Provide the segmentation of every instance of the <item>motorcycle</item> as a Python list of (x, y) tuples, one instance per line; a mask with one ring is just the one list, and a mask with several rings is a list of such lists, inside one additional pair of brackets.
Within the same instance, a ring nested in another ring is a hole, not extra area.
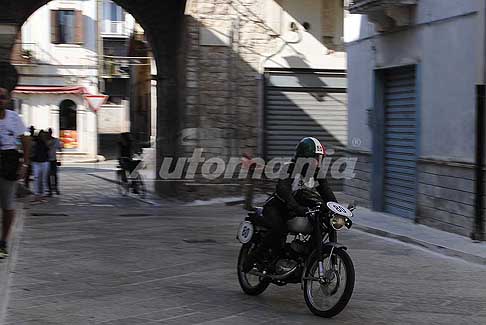
[(339, 243), (337, 237), (338, 231), (351, 228), (354, 205), (346, 207), (334, 202), (329, 202), (325, 205), (329, 208), (324, 210), (322, 205), (318, 204), (308, 211), (304, 217), (295, 217), (287, 222), (288, 236), (291, 240), (287, 240), (281, 254), (274, 265), (274, 271), (267, 272), (267, 265), (258, 262), (252, 263), (246, 261), (258, 247), (268, 230), (263, 215), (263, 208), (257, 208), (249, 213), (238, 229), (237, 238), (242, 244), (238, 259), (237, 271), (239, 283), (242, 289), (246, 294), (255, 296), (264, 292), (270, 284), (281, 286), (291, 283), (300, 283), (303, 291), (306, 304), (312, 313), (321, 317), (330, 318), (340, 313), (347, 305), (352, 295), (355, 281), (355, 273), (353, 263), (347, 252), (347, 248)]

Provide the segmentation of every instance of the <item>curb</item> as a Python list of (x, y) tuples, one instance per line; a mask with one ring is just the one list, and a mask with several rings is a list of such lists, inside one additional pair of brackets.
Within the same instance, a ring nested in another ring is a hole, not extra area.
[(421, 247), (434, 252), (444, 255), (461, 259), (468, 262), (481, 265), (486, 266), (486, 258), (450, 248), (414, 238), (394, 233), (384, 230), (358, 224), (353, 224), (353, 229), (368, 233), (381, 237), (393, 239), (406, 243)]
[[(87, 175), (106, 181), (115, 184), (117, 184), (117, 181), (110, 178), (101, 176), (93, 173), (88, 173)], [(160, 206), (160, 204), (156, 202), (150, 200), (144, 199), (134, 196), (129, 196), (130, 198), (155, 206)], [(152, 195), (157, 195), (154, 192), (147, 189), (146, 188), (146, 193), (148, 193)]]
[[(87, 175), (110, 182), (110, 183), (117, 184), (117, 181), (113, 179), (106, 177), (101, 176), (93, 173), (88, 173)], [(147, 192), (149, 192), (148, 190)]]

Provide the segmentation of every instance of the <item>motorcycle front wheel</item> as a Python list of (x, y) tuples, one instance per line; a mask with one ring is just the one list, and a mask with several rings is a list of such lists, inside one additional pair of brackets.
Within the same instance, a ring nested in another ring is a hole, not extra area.
[(245, 293), (249, 295), (256, 296), (264, 292), (270, 284), (269, 280), (259, 276), (251, 274), (251, 271), (247, 273), (243, 272), (243, 267), (251, 252), (255, 247), (255, 243), (247, 243), (241, 247), (238, 259), (237, 270), (239, 283), (242, 289)]
[[(314, 258), (310, 262), (309, 266), (304, 275), (304, 297), (307, 305), (311, 312), (320, 317), (330, 318), (340, 313), (347, 305), (353, 293), (355, 280), (355, 273), (353, 264), (349, 255), (342, 249), (334, 249), (332, 252), (332, 258), (330, 255), (331, 251), (327, 252), (320, 259), (318, 254), (314, 254)], [(319, 262), (323, 262), (324, 275), (321, 279), (319, 276)]]

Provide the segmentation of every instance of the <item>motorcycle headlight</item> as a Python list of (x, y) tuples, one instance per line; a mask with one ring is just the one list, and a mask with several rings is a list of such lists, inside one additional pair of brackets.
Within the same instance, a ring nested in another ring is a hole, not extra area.
[(339, 230), (340, 230), (344, 227), (350, 229), (352, 225), (352, 220), (347, 217), (340, 215), (335, 214), (330, 220), (330, 223), (333, 228), (338, 231)]

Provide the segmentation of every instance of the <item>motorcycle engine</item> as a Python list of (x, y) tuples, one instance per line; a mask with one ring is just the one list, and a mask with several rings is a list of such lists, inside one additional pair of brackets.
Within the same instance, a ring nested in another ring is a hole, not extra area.
[(281, 259), (276, 262), (275, 269), (277, 274), (284, 274), (291, 271), (293, 269), (297, 266), (297, 262), (292, 260), (286, 259)]
[(291, 244), (290, 246), (293, 251), (301, 255), (303, 255), (307, 253), (307, 247), (304, 242), (303, 242), (299, 240), (294, 240)]

